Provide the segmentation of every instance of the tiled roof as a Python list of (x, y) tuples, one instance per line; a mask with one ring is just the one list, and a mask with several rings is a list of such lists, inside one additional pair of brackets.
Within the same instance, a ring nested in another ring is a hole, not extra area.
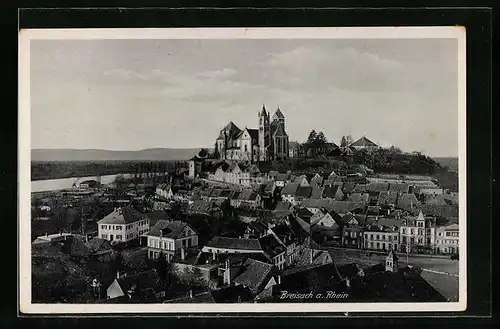
[(250, 189), (244, 189), (239, 195), (238, 199), (240, 200), (255, 201), (257, 198), (258, 194), (252, 190)]
[(273, 177), (277, 177), (279, 173), (277, 172), (279, 171), (272, 170), (270, 172), (269, 170), (268, 176), (272, 178)]
[(376, 146), (378, 145), (374, 143), (364, 136), (362, 137), (350, 145), (350, 147), (367, 147)]
[(180, 235), (183, 230), (188, 224), (184, 222), (178, 221), (162, 221), (164, 220), (156, 222), (158, 223), (152, 227), (147, 235), (150, 236), (164, 237), (173, 239), (177, 239)]
[(247, 128), (248, 131), (250, 135), (251, 139), (256, 140), (254, 141), (258, 140), (259, 136), (258, 138), (258, 129), (251, 129)]
[(232, 238), (216, 236), (205, 246), (216, 248), (232, 249), (253, 250), (257, 250), (259, 251), (263, 249), (258, 239), (246, 239)]
[(285, 248), (281, 245), (274, 235), (271, 234), (266, 236), (259, 239), (259, 242), (265, 252), (272, 257), (273, 257), (282, 253), (285, 252)]
[(291, 203), (283, 201), (278, 201), (276, 205), (276, 206), (275, 210), (280, 211), (286, 211), (290, 210), (292, 206)]
[(235, 278), (235, 282), (249, 288), (254, 294), (259, 293), (265, 286), (272, 276), (273, 265), (251, 259), (248, 259), (243, 266), (243, 272), (239, 276)]
[(348, 201), (353, 202), (364, 203), (368, 202), (369, 198), (369, 194), (365, 193), (353, 193), (349, 196)]
[(100, 224), (128, 224), (143, 220), (145, 219), (145, 215), (130, 207), (121, 207), (123, 208), (118, 208), (98, 222)]
[(342, 278), (347, 278), (352, 279), (358, 275), (363, 270), (355, 263), (349, 263), (351, 264), (346, 264), (338, 266), (337, 265), (337, 269), (339, 273)]
[(70, 254), (73, 256), (78, 257), (86, 257), (90, 255), (90, 252), (88, 247), (85, 243), (83, 239), (75, 237), (73, 237), (71, 244), (70, 250)]
[(398, 198), (396, 205), (398, 208), (407, 209), (409, 208), (418, 206), (420, 203), (416, 197), (415, 194), (411, 193), (402, 193)]
[(166, 191), (170, 190), (171, 189), (171, 185), (167, 183), (162, 183), (160, 184), (155, 188), (160, 189)]
[[(329, 264), (333, 262), (331, 255), (327, 251), (308, 248), (303, 248), (300, 252), (297, 257), (295, 267), (300, 267), (313, 265), (318, 266)], [(313, 262), (311, 264), (311, 257)], [(312, 252), (312, 258), (311, 256)]]
[(315, 186), (313, 186), (310, 198), (313, 199), (318, 199), (322, 198), (323, 191), (323, 187)]
[(367, 190), (370, 191), (374, 191), (379, 192), (388, 191), (389, 187), (389, 184), (387, 183), (369, 183), (371, 184), (367, 184)]
[(389, 186), (389, 191), (394, 191), (399, 192), (408, 193), (409, 189), (409, 184), (405, 183), (390, 183)]
[(95, 238), (90, 239), (86, 244), (91, 254), (96, 254), (104, 252), (109, 252), (113, 250), (108, 240), (99, 238), (97, 237), (93, 237)]
[(300, 186), (297, 190), (295, 195), (298, 197), (309, 198), (311, 195), (313, 188), (310, 186)]
[(306, 220), (307, 222), (312, 216), (314, 214), (305, 207), (295, 207), (295, 214), (301, 218)]
[(155, 292), (159, 287), (160, 280), (157, 271), (153, 269), (147, 271), (131, 275), (124, 275), (116, 279), (122, 290), (126, 295), (129, 290), (132, 290), (136, 292), (140, 292), (152, 289)]
[(281, 192), (282, 195), (295, 195), (297, 191), (298, 187), (299, 189), (299, 184), (297, 183), (289, 183), (285, 185), (285, 186)]
[(163, 220), (168, 221), (173, 219), (168, 215), (166, 211), (162, 210), (157, 210), (159, 211), (153, 211), (145, 214), (145, 215), (150, 221), (150, 226), (154, 225), (156, 223), (161, 220)]
[(347, 182), (343, 184), (343, 191), (346, 193), (350, 193), (355, 189), (356, 183), (354, 182)]
[(324, 208), (329, 211), (333, 210), (340, 214), (344, 214), (348, 212), (352, 211), (358, 208), (363, 208), (364, 206), (363, 204), (359, 203), (344, 201), (337, 201), (329, 199), (304, 199), (301, 204), (302, 207), (313, 208)]
[(332, 185), (330, 186), (325, 186), (325, 187), (322, 194), (323, 198), (336, 198), (338, 193), (340, 193), (342, 196), (343, 194), (341, 191), (341, 187), (337, 185)]
[(276, 177), (276, 181), (287, 181), (289, 177), (289, 174), (285, 173), (278, 173)]
[(389, 192), (380, 192), (379, 195), (379, 201), (378, 199), (379, 204), (396, 204), (397, 202), (398, 196), (398, 192), (391, 191)]

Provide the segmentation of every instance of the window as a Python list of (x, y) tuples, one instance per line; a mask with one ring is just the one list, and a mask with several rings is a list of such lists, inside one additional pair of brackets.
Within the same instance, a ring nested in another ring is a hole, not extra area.
[(411, 229), (411, 235), (414, 235), (415, 234), (415, 230), (413, 229)]
[(385, 240), (386, 238), (386, 236), (384, 235), (382, 235), (382, 240)]
[(380, 235), (377, 235), (377, 240), (380, 240)]
[(406, 228), (403, 228), (402, 231), (403, 234), (406, 234)]
[(347, 237), (349, 236), (349, 232), (347, 231), (346, 230), (344, 235)]
[(423, 229), (419, 229), (418, 232), (419, 235), (423, 235), (424, 233)]
[(116, 235), (116, 239), (118, 240), (122, 240), (122, 235)]
[(107, 234), (102, 234), (101, 237), (103, 239), (107, 239)]
[(442, 236), (442, 233), (440, 232), (439, 231), (438, 236)]
[(101, 229), (106, 230), (107, 228), (107, 226), (105, 225), (101, 225)]
[(370, 236), (371, 241), (372, 240), (374, 239), (374, 235), (372, 233)]

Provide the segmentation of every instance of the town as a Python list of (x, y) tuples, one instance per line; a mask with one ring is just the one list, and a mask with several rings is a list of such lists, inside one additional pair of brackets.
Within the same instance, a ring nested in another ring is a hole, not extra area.
[(278, 108), (272, 117), (264, 105), (258, 115), (259, 129), (240, 128), (232, 121), (220, 131), (213, 150), (202, 149), (190, 159), (170, 168), (136, 166), (135, 173), (118, 175), (112, 183), (102, 183), (99, 178), (78, 181), (69, 189), (32, 193), (32, 302), (101, 303), (237, 303), (308, 302), (434, 302), (458, 300), (458, 256), (459, 250), (458, 191), (455, 185), (443, 184), (428, 167), (413, 172), (421, 166), (431, 166), (429, 158), (419, 153), (406, 153), (394, 147), (382, 148), (365, 136), (355, 140), (345, 135), (338, 145), (327, 141), (322, 132), (311, 131), (308, 140), (301, 144), (289, 142), (283, 111)]

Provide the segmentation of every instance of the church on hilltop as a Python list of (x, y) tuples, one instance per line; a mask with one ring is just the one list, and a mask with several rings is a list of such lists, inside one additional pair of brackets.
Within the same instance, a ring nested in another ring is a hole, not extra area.
[(221, 130), (215, 144), (215, 154), (218, 159), (252, 162), (284, 160), (288, 158), (289, 150), (289, 138), (285, 129), (285, 117), (279, 108), (277, 110), (271, 118), (264, 105), (258, 115), (259, 124), (258, 129), (254, 129), (246, 128), (242, 130), (235, 125), (232, 121)]

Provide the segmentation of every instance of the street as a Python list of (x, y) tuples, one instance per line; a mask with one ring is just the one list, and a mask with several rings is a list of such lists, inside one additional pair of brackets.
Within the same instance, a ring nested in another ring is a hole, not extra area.
[[(421, 276), (438, 291), (450, 301), (458, 301), (459, 287), (459, 261), (448, 258), (434, 258), (408, 255), (408, 262), (406, 256), (398, 256), (399, 260), (400, 266), (410, 265), (419, 267), (423, 270)], [(332, 256), (334, 263), (339, 265), (351, 263), (356, 263), (363, 267), (367, 267), (386, 262), (385, 261), (386, 254), (378, 254), (372, 253), (372, 255), (368, 256), (369, 251), (363, 250), (346, 249), (338, 248), (329, 248), (328, 250)]]

